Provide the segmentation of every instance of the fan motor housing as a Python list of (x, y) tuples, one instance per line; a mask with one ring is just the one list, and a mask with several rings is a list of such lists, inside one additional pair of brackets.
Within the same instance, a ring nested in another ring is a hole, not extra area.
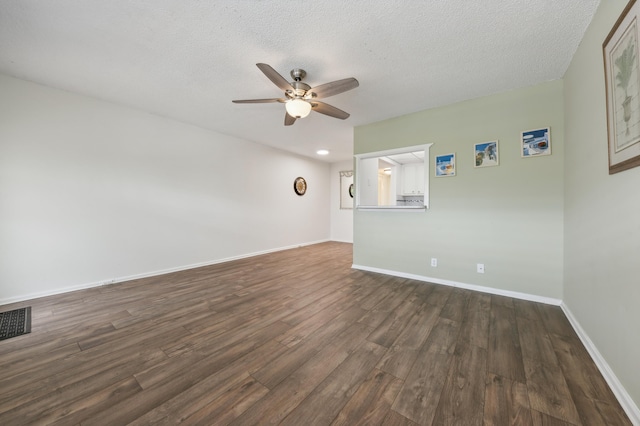
[[(294, 89), (293, 93), (289, 93), (293, 97), (301, 97), (305, 96), (306, 92), (310, 90), (312, 88), (308, 85), (300, 81), (294, 81), (290, 84)], [(287, 93), (289, 92), (291, 91), (287, 91)]]
[(290, 73), (291, 77), (297, 82), (303, 79), (307, 74), (305, 70), (296, 68), (296, 69), (291, 70)]

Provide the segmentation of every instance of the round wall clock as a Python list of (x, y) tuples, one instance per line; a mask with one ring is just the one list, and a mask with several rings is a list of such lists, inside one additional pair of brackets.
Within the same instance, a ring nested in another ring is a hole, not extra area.
[(304, 178), (300, 177), (297, 177), (294, 181), (294, 190), (297, 195), (301, 196), (305, 194), (307, 189), (307, 184)]

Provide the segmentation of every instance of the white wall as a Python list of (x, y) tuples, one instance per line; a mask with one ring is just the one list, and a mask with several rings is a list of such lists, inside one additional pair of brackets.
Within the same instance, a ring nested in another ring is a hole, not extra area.
[(331, 164), (331, 199), (330, 203), (331, 209), (331, 240), (353, 243), (353, 209), (340, 209), (340, 177), (339, 173), (342, 171), (353, 171), (353, 160), (348, 161), (335, 163)]
[[(115, 279), (157, 272), (330, 239), (330, 165), (129, 108), (0, 75), (0, 286), (0, 303), (92, 285)], [(308, 182), (308, 193), (301, 197), (293, 192), (293, 180), (302, 175)]]
[[(555, 81), (535, 86), (420, 112), (356, 128), (354, 146), (356, 154), (430, 143), (430, 165), (436, 155), (456, 152), (457, 173), (455, 177), (434, 177), (432, 167), (430, 182), (430, 209), (421, 213), (354, 211), (354, 261), (355, 265), (425, 277), (432, 281), (487, 287), (500, 291), (512, 292), (552, 299), (558, 303), (562, 296), (563, 262), (563, 140), (564, 136), (562, 82)], [(520, 132), (543, 127), (551, 127), (552, 155), (536, 158), (521, 158)], [(474, 169), (474, 144), (499, 139), (500, 166)], [(476, 273), (476, 263), (485, 263), (485, 274)], [(430, 267), (430, 258), (438, 258), (438, 267)]]
[(606, 362), (635, 402), (636, 422), (640, 423), (640, 373), (638, 369), (640, 357), (640, 279), (640, 167), (612, 175), (608, 174), (606, 111), (602, 44), (628, 0), (612, 0), (602, 2), (565, 76), (565, 104), (564, 108), (566, 128), (565, 197), (565, 260), (564, 301)]

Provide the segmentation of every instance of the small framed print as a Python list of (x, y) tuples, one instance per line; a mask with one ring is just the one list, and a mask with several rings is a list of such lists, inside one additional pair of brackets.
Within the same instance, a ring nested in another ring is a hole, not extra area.
[(498, 141), (492, 141), (474, 144), (474, 167), (476, 168), (498, 166), (499, 162)]
[(543, 128), (525, 131), (521, 133), (521, 155), (523, 158), (530, 157), (551, 155), (551, 148), (550, 129), (548, 128)]
[(446, 177), (455, 176), (456, 172), (455, 153), (439, 155), (435, 156), (435, 177)]
[(304, 178), (302, 177), (297, 177), (294, 181), (293, 188), (294, 186), (294, 190), (297, 195), (302, 196), (306, 193), (307, 188), (307, 184)]

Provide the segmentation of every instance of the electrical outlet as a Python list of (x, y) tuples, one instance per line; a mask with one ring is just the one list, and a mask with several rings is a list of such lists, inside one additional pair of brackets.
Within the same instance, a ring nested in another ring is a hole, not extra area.
[(437, 258), (431, 258), (431, 266), (433, 267), (437, 267)]
[(477, 273), (483, 273), (485, 272), (485, 268), (484, 264), (480, 263), (478, 263), (477, 266)]

